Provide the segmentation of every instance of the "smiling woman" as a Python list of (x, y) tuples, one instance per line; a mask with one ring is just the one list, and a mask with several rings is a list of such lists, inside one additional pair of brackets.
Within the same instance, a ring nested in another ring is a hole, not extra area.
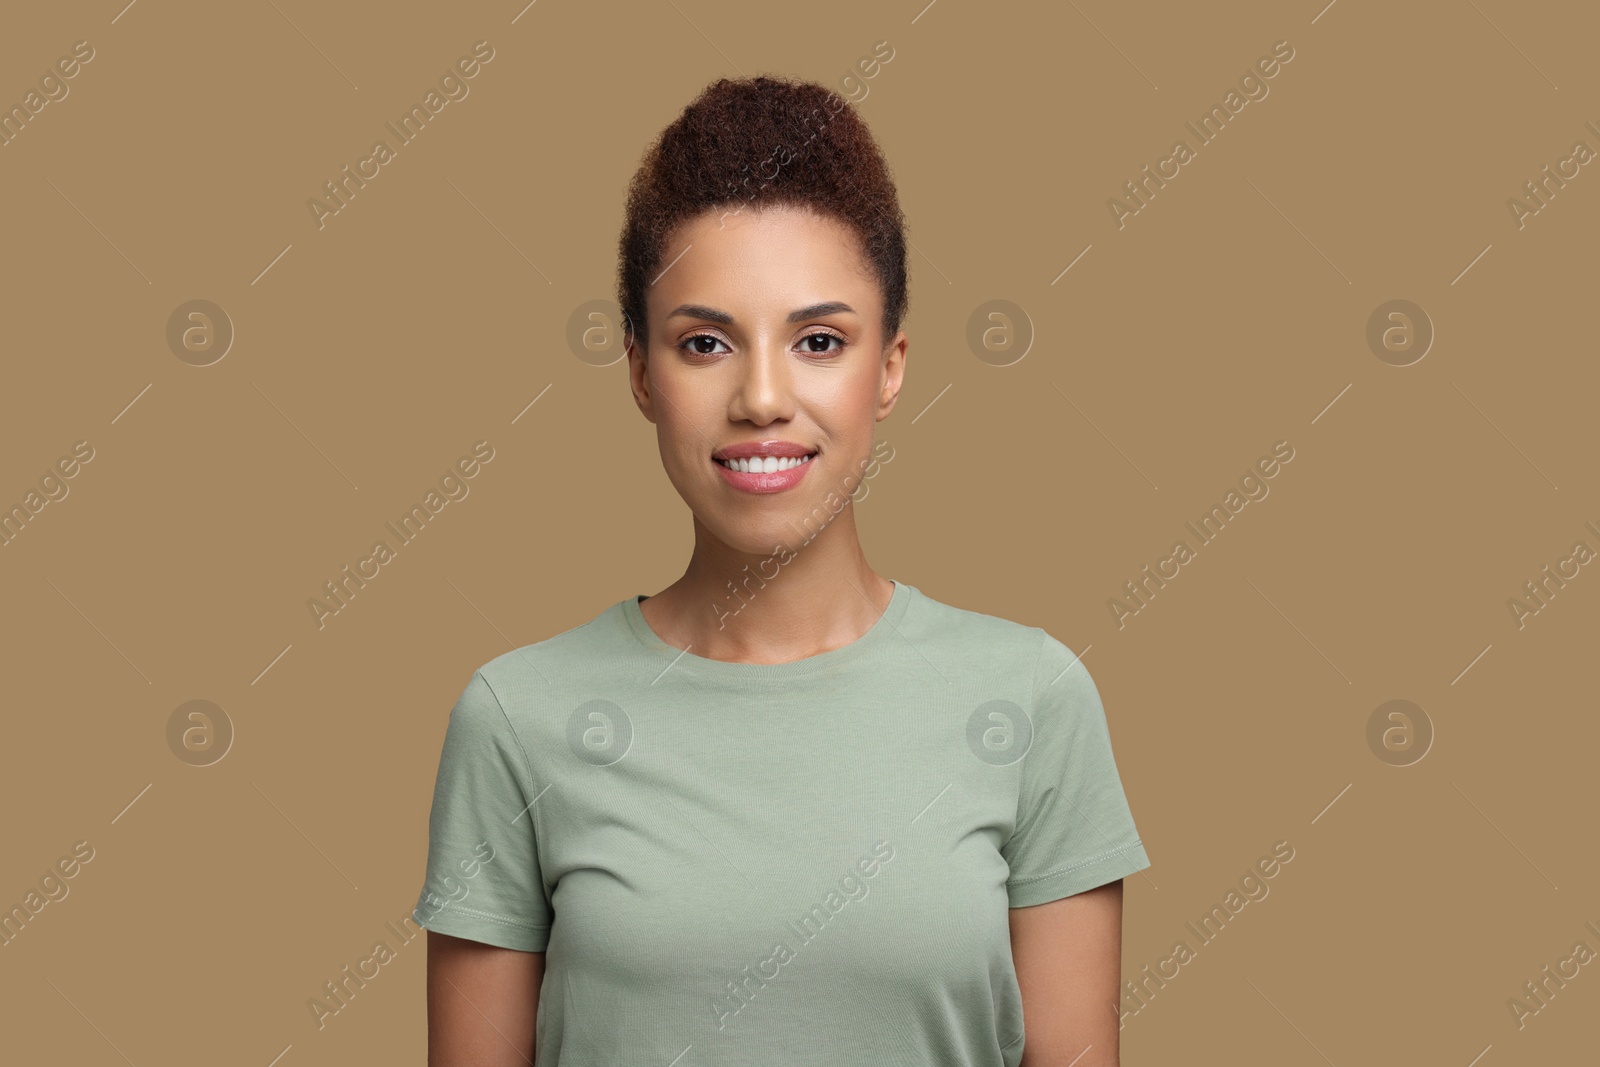
[[(1123, 791), (1098, 690), (1076, 655), (1043, 629), (943, 603), (870, 567), (859, 540), (854, 489), (879, 460), (875, 428), (894, 411), (908, 356), (905, 224), (886, 162), (859, 115), (839, 94), (809, 82), (759, 77), (714, 82), (659, 135), (631, 183), (619, 254), (631, 400), (654, 428), (664, 472), (689, 510), (695, 543), (681, 578), (652, 595), (630, 595), (573, 628), (494, 657), (474, 671), (448, 717), (430, 819), (424, 901), (445, 894), (450, 857), (483, 841), (496, 851), (464, 905), (415, 918), (427, 929), (430, 1064), (808, 1064), (915, 1063), (938, 1067), (1102, 1067), (1116, 1063), (1122, 878), (1150, 865)], [(776, 556), (784, 561), (730, 614), (727, 593)]]

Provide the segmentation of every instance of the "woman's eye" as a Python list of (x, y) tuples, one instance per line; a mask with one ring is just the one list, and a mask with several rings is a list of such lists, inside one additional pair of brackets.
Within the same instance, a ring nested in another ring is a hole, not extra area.
[(831, 354), (839, 349), (828, 349), (827, 342), (838, 342), (840, 349), (844, 347), (843, 339), (833, 334), (825, 332), (818, 332), (807, 336), (803, 341), (808, 342), (821, 342), (820, 347), (814, 344), (807, 347), (807, 351), (812, 354)]
[[(845, 347), (845, 340), (838, 335), (826, 332), (815, 332), (802, 339), (803, 350), (809, 355), (835, 355)], [(721, 338), (711, 334), (699, 334), (688, 337), (678, 347), (691, 356), (707, 356), (719, 354), (715, 346), (725, 344)], [(834, 343), (838, 347), (829, 347)]]
[[(685, 340), (680, 347), (692, 355), (708, 355), (715, 354), (714, 345), (721, 343), (721, 339), (712, 335), (694, 335)], [(702, 342), (706, 343), (713, 347), (705, 348), (701, 347)]]

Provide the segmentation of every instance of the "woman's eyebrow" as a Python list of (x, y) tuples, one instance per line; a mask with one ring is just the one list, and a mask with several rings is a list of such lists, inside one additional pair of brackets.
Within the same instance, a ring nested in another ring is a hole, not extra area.
[[(668, 314), (666, 318), (683, 316), (707, 320), (724, 325), (733, 325), (735, 320), (732, 315), (724, 311), (702, 305), (685, 304), (678, 307)], [(828, 301), (797, 309), (789, 314), (786, 321), (793, 323), (810, 318), (839, 313), (855, 313), (855, 309), (847, 304), (839, 301)]]

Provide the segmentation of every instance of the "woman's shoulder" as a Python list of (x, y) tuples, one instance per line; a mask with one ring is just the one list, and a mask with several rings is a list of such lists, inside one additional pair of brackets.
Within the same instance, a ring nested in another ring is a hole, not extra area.
[(960, 663), (981, 677), (1004, 679), (1029, 695), (1030, 714), (1052, 717), (1084, 708), (1102, 715), (1098, 686), (1079, 654), (1091, 646), (1070, 647), (1052, 633), (1053, 626), (1039, 625), (926, 599), (923, 632), (917, 636), (927, 657), (942, 665)]
[(1069, 658), (1073, 654), (1046, 629), (1034, 624), (932, 598), (924, 593), (919, 593), (919, 611), (909, 614), (910, 630), (943, 647), (965, 650), (967, 654), (1011, 667), (1024, 660), (1030, 666), (1050, 652), (1065, 651)]
[(552, 682), (552, 672), (569, 673), (576, 667), (580, 671), (595, 658), (613, 654), (625, 635), (622, 601), (610, 604), (597, 614), (556, 634), (512, 648), (482, 663), (474, 673), (482, 676), (495, 688), (513, 688), (520, 684), (535, 680), (542, 686)]

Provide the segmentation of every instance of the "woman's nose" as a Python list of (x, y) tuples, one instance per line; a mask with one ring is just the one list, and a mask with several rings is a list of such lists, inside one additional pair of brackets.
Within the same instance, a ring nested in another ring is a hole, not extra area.
[(786, 354), (777, 344), (758, 344), (748, 348), (739, 364), (739, 381), (734, 399), (735, 417), (763, 423), (788, 415), (792, 407), (792, 382)]

